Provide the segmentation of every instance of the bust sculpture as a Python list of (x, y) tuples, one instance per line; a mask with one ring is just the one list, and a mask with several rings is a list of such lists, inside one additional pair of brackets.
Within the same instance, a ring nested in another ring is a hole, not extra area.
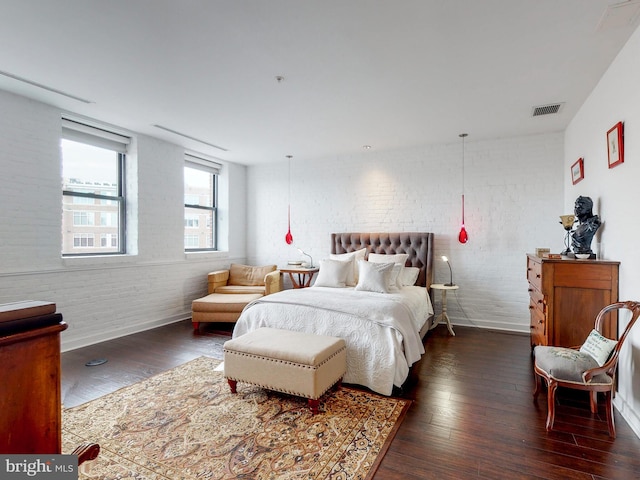
[(577, 228), (571, 233), (571, 242), (575, 254), (593, 254), (591, 248), (591, 244), (593, 237), (600, 226), (601, 222), (598, 215), (592, 214), (593, 204), (592, 198), (588, 197), (579, 196), (575, 202), (574, 212), (579, 224)]

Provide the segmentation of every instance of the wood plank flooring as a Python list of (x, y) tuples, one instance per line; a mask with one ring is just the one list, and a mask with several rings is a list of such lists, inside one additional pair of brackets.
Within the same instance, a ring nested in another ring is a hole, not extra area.
[[(427, 334), (425, 342), (426, 354), (413, 371), (411, 383), (399, 394), (414, 401), (375, 476), (375, 480), (464, 479), (640, 479), (640, 441), (619, 414), (615, 414), (617, 439), (608, 438), (603, 405), (597, 415), (591, 415), (586, 394), (559, 391), (556, 412), (556, 431), (545, 432), (546, 394), (542, 393), (535, 405), (532, 398), (534, 384), (528, 336), (457, 327), (455, 337), (450, 337), (444, 325)], [(203, 325), (203, 335), (193, 335), (190, 321), (186, 321), (76, 350), (62, 353), (62, 394), (65, 408), (75, 406), (203, 355), (222, 358), (222, 345), (229, 337), (232, 325)], [(96, 358), (106, 358), (108, 363), (88, 368), (85, 363)]]

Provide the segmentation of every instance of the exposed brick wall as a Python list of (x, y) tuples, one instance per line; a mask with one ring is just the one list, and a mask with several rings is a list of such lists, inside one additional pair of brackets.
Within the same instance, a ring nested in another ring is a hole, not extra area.
[[(465, 158), (465, 219), (471, 240), (464, 246), (457, 241), (461, 215), (462, 175), (462, 148), (460, 142), (445, 143), (428, 147), (386, 152), (369, 151), (354, 156), (308, 160), (293, 158), (291, 169), (291, 220), (294, 245), (285, 244), (288, 194), (288, 161), (248, 168), (249, 193), (248, 255), (251, 262), (284, 264), (289, 260), (306, 259), (297, 252), (296, 245), (311, 255), (317, 261), (330, 255), (330, 233), (341, 231), (430, 231), (435, 233), (437, 259), (446, 254), (450, 258), (455, 282), (461, 286), (456, 295), (448, 296), (449, 313), (454, 323), (529, 332), (529, 321), (525, 255), (539, 247), (550, 247), (554, 252), (562, 249), (563, 233), (558, 216), (563, 214), (563, 135), (557, 133), (516, 138), (474, 141), (472, 135), (467, 139)], [(436, 283), (448, 281), (449, 271), (445, 263), (436, 261)], [(436, 311), (440, 309), (440, 299), (437, 295)]]

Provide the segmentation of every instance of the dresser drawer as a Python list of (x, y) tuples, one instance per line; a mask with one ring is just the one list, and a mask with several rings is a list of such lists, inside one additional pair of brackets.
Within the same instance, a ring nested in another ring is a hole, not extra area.
[(530, 311), (531, 346), (540, 345), (547, 345), (546, 324), (546, 316), (542, 309), (537, 307), (534, 303), (530, 303), (529, 307)]
[(530, 284), (540, 291), (542, 290), (541, 285), (542, 267), (541, 263), (536, 262), (528, 258), (527, 267), (527, 278)]
[(532, 284), (530, 282), (529, 286), (530, 304), (535, 306), (539, 309), (544, 313), (546, 313), (546, 305), (543, 294)]

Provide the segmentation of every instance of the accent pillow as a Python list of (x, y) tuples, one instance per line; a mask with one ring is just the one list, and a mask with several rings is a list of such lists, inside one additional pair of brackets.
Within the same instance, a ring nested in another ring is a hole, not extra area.
[(400, 286), (411, 286), (415, 285), (419, 275), (420, 271), (419, 267), (404, 267), (400, 275)]
[(394, 266), (392, 263), (372, 263), (364, 260), (358, 261), (359, 271), (359, 281), (354, 290), (375, 292), (382, 293), (389, 293), (389, 279)]
[(618, 342), (607, 338), (601, 335), (597, 330), (593, 329), (585, 342), (580, 348), (580, 352), (587, 353), (597, 362), (599, 366), (603, 366), (609, 358), (613, 350)]
[(352, 269), (349, 273), (347, 277), (346, 284), (348, 286), (355, 286), (358, 281), (358, 260), (364, 260), (366, 252), (366, 248), (365, 248), (352, 252), (341, 254), (330, 254), (330, 259), (344, 261), (352, 261)]
[(346, 287), (346, 280), (349, 272), (352, 267), (352, 261), (343, 261), (328, 259), (324, 259), (320, 261), (318, 276), (313, 286), (323, 287), (342, 288)]
[(231, 264), (229, 270), (229, 278), (227, 283), (228, 285), (251, 286), (265, 286), (265, 276), (277, 269), (277, 265), (257, 266), (251, 266), (239, 264)]
[(368, 257), (368, 261), (374, 263), (399, 263), (404, 267), (409, 256), (408, 254), (382, 254), (370, 253)]

